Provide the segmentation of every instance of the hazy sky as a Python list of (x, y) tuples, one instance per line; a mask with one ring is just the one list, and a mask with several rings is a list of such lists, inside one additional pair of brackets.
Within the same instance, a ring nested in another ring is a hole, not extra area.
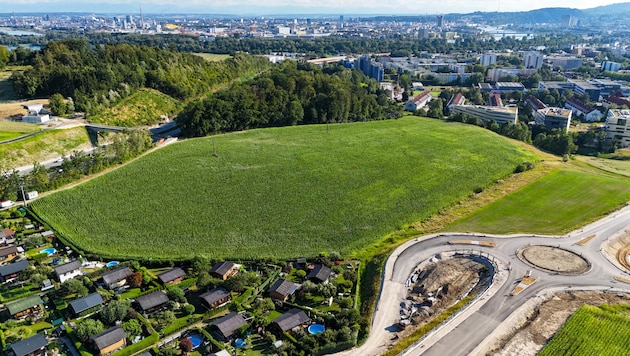
[(21, 12), (59, 12), (63, 11), (132, 13), (138, 12), (141, 4), (143, 12), (176, 13), (222, 13), (250, 15), (255, 14), (276, 14), (285, 13), (304, 14), (308, 13), (327, 14), (403, 14), (417, 15), (456, 12), (463, 13), (478, 11), (523, 11), (546, 7), (568, 7), (581, 9), (621, 2), (624, 0), (611, 1), (603, 0), (532, 0), (526, 1), (512, 0), (508, 1), (490, 0), (374, 0), (257, 0), (158, 0), (148, 1), (116, 0), (82, 1), (72, 0), (0, 0), (0, 13)]

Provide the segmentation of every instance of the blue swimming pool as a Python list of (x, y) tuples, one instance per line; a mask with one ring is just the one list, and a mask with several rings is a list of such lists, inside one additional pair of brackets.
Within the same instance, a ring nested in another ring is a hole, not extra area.
[(246, 342), (245, 340), (241, 338), (237, 338), (234, 342), (234, 346), (240, 348), (244, 348), (242, 347), (246, 346)]
[(52, 254), (56, 253), (56, 249), (51, 247), (52, 248), (47, 248), (40, 251), (40, 253), (45, 253), (49, 256), (54, 255)]
[(193, 347), (193, 349), (195, 349), (200, 346), (203, 341), (203, 336), (202, 336), (198, 334), (193, 334), (187, 337), (191, 342)]
[(308, 332), (313, 335), (321, 333), (325, 331), (325, 326), (321, 324), (313, 324), (308, 327)]
[(106, 267), (111, 267), (115, 266), (119, 264), (119, 261), (110, 261), (112, 262), (108, 262), (106, 265)]

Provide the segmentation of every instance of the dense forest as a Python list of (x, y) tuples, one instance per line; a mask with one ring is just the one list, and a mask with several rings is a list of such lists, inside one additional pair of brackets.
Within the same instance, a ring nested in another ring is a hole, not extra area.
[(476, 53), (491, 50), (527, 50), (535, 46), (545, 46), (545, 54), (561, 50), (573, 43), (578, 43), (583, 40), (574, 35), (564, 34), (535, 36), (528, 39), (518, 40), (512, 37), (505, 37), (499, 40), (480, 38), (476, 36), (463, 34), (453, 42), (440, 38), (419, 38), (408, 35), (398, 35), (387, 38), (342, 38), (333, 36), (322, 38), (261, 38), (233, 36), (204, 39), (194, 35), (172, 34), (149, 35), (113, 33), (90, 33), (84, 34), (64, 32), (50, 32), (43, 36), (26, 36), (22, 37), (0, 35), (0, 44), (15, 45), (22, 43), (45, 45), (51, 41), (55, 42), (81, 38), (93, 46), (108, 44), (127, 44), (149, 46), (185, 52), (197, 52), (231, 54), (239, 51), (254, 54), (269, 54), (273, 52), (286, 52), (303, 53), (309, 56), (317, 57), (342, 53), (391, 53), (396, 56), (418, 55), (422, 52), (439, 53), (449, 53), (459, 51)]
[(286, 60), (282, 65), (248, 82), (234, 85), (218, 92), (204, 100), (193, 102), (176, 118), (184, 134), (190, 136), (203, 136), (215, 133), (263, 127), (303, 124), (332, 123), (376, 120), (399, 116), (398, 109), (389, 99), (386, 93), (380, 90), (377, 82), (368, 78), (358, 71), (345, 68), (339, 65), (327, 65), (322, 68), (310, 64)]
[(202, 96), (218, 86), (229, 82), (248, 73), (256, 74), (267, 69), (270, 65), (268, 60), (239, 53), (225, 61), (211, 63), (198, 56), (155, 47), (114, 44), (91, 46), (84, 40), (69, 40), (61, 42), (51, 42), (43, 49), (24, 61), (33, 67), (23, 72), (15, 72), (12, 76), (15, 89), (20, 97), (49, 96), (58, 93), (65, 97), (72, 97), (77, 110), (92, 114), (98, 112), (99, 107), (105, 107), (139, 88), (146, 87), (155, 89), (180, 100), (187, 100)]

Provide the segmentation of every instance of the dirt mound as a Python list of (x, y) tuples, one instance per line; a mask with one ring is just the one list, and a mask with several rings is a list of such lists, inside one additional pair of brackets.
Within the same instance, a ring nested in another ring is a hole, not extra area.
[(411, 293), (426, 297), (431, 296), (436, 296), (444, 300), (449, 300), (453, 298), (457, 298), (460, 294), (468, 290), (472, 284), (478, 280), (478, 274), (476, 269), (468, 268), (469, 260), (462, 261), (462, 259), (451, 259), (431, 264), (428, 268), (421, 272), (419, 279)]

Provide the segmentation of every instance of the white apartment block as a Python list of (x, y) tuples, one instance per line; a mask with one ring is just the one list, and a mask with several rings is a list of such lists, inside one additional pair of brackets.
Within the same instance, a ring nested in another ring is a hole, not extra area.
[(626, 109), (610, 109), (607, 116), (606, 121), (606, 130), (608, 139), (614, 142), (620, 142), (623, 147), (630, 147), (630, 110)]

